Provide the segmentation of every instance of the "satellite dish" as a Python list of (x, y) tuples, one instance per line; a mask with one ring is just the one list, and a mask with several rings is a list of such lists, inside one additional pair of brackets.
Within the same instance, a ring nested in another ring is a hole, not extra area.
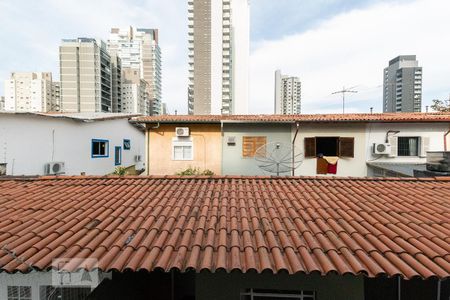
[(276, 174), (278, 176), (283, 173), (289, 173), (296, 169), (300, 166), (303, 161), (303, 154), (301, 151), (297, 151), (293, 145), (279, 142), (271, 142), (273, 143), (268, 143), (258, 148), (255, 153), (254, 157), (256, 161), (259, 168), (270, 173)]

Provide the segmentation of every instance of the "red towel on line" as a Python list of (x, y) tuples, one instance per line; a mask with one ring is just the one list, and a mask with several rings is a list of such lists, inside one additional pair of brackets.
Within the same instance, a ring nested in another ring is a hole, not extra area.
[(327, 173), (332, 174), (336, 174), (337, 172), (337, 162), (334, 164), (332, 164), (328, 163), (327, 169)]

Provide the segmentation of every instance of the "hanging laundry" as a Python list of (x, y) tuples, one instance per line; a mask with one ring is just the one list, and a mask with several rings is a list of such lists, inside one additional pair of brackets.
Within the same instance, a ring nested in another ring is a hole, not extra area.
[(316, 173), (319, 174), (327, 174), (328, 170), (328, 163), (324, 158), (318, 157), (317, 160), (317, 164)]
[(322, 158), (326, 160), (328, 165), (327, 166), (327, 173), (332, 174), (337, 174), (337, 165), (339, 157), (331, 156), (325, 156)]

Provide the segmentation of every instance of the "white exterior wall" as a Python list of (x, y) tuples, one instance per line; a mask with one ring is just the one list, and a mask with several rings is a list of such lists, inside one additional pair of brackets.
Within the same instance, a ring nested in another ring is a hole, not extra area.
[[(0, 300), (8, 300), (7, 293), (7, 286), (31, 286), (32, 300), (40, 300), (40, 286), (52, 286), (52, 272), (41, 272), (31, 271), (33, 272), (23, 274), (21, 273), (10, 274), (6, 273), (0, 273)], [(99, 272), (99, 282), (106, 278), (112, 278), (112, 273), (103, 273)]]
[[(450, 128), (450, 124), (440, 123), (372, 123), (366, 124), (362, 123), (334, 124), (301, 124), (295, 144), (296, 150), (304, 154), (304, 137), (354, 137), (354, 158), (338, 158), (337, 174), (330, 174), (322, 176), (354, 176), (363, 177), (368, 175), (368, 168), (366, 163), (372, 161), (379, 163), (395, 163), (426, 164), (426, 158), (424, 152), (419, 156), (407, 157), (403, 156), (377, 155), (372, 154), (373, 143), (385, 143), (386, 132), (390, 130), (401, 131), (394, 136), (400, 137), (404, 136), (415, 137), (420, 137), (429, 141), (426, 147), (427, 151), (444, 151), (444, 135)], [(302, 163), (295, 173), (297, 175), (316, 176), (316, 158), (304, 158)], [(450, 150), (450, 137), (447, 137), (447, 149)], [(294, 137), (295, 131), (295, 125), (292, 131), (292, 138)], [(421, 148), (419, 144), (419, 153)]]
[[(355, 176), (362, 177), (367, 176), (366, 157), (366, 152), (367, 142), (365, 136), (365, 124), (303, 124), (300, 127), (295, 143), (296, 151), (302, 152), (304, 155), (304, 138), (309, 137), (354, 137), (355, 139), (354, 158), (339, 158), (337, 168), (337, 174), (327, 174), (330, 176)], [(303, 162), (297, 170), (294, 175), (315, 176), (316, 174), (316, 158), (304, 158)], [(293, 134), (295, 134), (295, 125), (293, 128)]]
[[(369, 146), (366, 150), (367, 161), (370, 161), (376, 159), (376, 162), (415, 163), (426, 163), (426, 153), (421, 153), (417, 156), (408, 157), (406, 156), (395, 156), (383, 155), (383, 156), (372, 154), (373, 143), (385, 143), (386, 133), (388, 130), (401, 131), (394, 135), (390, 134), (389, 137), (414, 137), (429, 138), (429, 144), (427, 147), (429, 151), (444, 151), (444, 135), (450, 128), (450, 124), (440, 123), (410, 123), (406, 124), (396, 123), (388, 124), (390, 123), (378, 123), (376, 124), (367, 124), (367, 135), (366, 139)], [(447, 147), (450, 147), (450, 137), (447, 137)], [(419, 146), (419, 151), (420, 153), (420, 144)]]
[[(84, 122), (66, 119), (25, 114), (1, 114), (0, 119), (0, 162), (7, 162), (7, 175), (44, 175), (44, 165), (49, 162), (65, 162), (65, 175), (79, 175), (82, 171), (89, 175), (104, 175), (114, 172), (115, 167), (114, 160), (114, 146), (122, 146), (122, 162), (121, 166), (128, 167), (136, 164), (137, 169), (144, 168), (143, 159), (145, 153), (144, 134), (129, 123), (126, 118), (120, 119), (89, 122)], [(92, 139), (102, 139), (109, 140), (109, 157), (101, 158), (91, 158), (91, 147)], [(131, 139), (131, 150), (123, 150), (123, 139)], [(135, 155), (141, 155), (142, 162), (135, 163)], [(53, 131), (54, 133), (54, 150), (53, 146)]]

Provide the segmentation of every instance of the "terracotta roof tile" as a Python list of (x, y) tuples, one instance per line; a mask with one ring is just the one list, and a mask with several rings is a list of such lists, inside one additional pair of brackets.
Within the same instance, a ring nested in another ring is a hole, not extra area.
[(230, 123), (248, 122), (269, 123), (320, 122), (450, 122), (450, 113), (376, 113), (372, 114), (354, 113), (349, 114), (311, 114), (289, 115), (170, 115), (135, 117), (130, 122), (143, 123), (221, 123), (219, 122)]
[[(165, 270), (224, 270), (288, 272), (355, 274), (364, 274), (371, 277), (380, 275), (429, 278), (433, 277), (450, 278), (450, 181), (441, 179), (382, 179), (311, 177), (181, 177), (174, 176), (156, 177), (73, 177), (17, 178), (0, 179), (0, 270), (8, 272), (29, 272), (31, 267), (37, 270), (49, 270), (53, 258), (64, 257), (97, 258), (100, 270)], [(68, 264), (65, 268), (74, 269), (80, 266)]]

